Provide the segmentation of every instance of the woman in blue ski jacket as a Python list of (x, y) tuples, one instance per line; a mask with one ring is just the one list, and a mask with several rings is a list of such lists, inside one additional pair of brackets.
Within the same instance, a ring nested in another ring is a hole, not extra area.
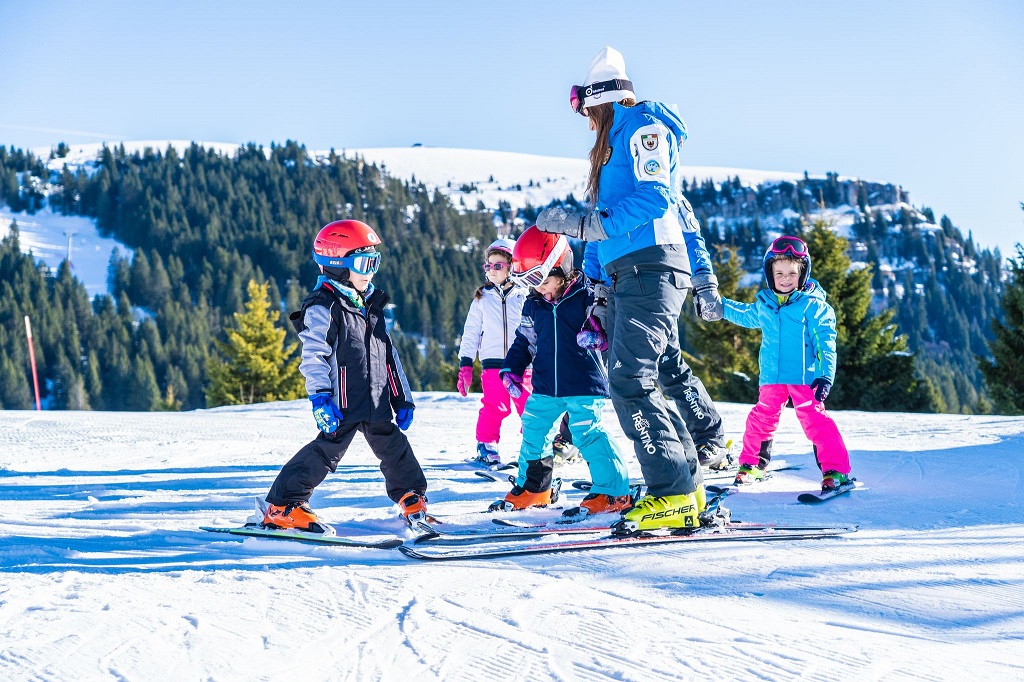
[(634, 446), (649, 491), (613, 530), (626, 534), (659, 527), (696, 527), (705, 501), (697, 453), (689, 431), (675, 426), (672, 412), (659, 387), (659, 382), (686, 416), (686, 388), (678, 379), (687, 369), (678, 346), (678, 319), (689, 288), (693, 288), (696, 313), (706, 321), (722, 319), (722, 303), (694, 213), (681, 191), (680, 148), (687, 135), (685, 125), (675, 112), (657, 102), (636, 102), (631, 81), (627, 78), (622, 54), (607, 46), (593, 60), (584, 85), (572, 87), (570, 102), (575, 111), (587, 117), (597, 139), (590, 153), (591, 170), (586, 194), (593, 209), (585, 215), (560, 208), (547, 209), (538, 216), (538, 227), (547, 232), (566, 234), (586, 241), (584, 272), (597, 281), (596, 296), (607, 300), (607, 311), (596, 305), (592, 312), (608, 331), (610, 393), (622, 428)]

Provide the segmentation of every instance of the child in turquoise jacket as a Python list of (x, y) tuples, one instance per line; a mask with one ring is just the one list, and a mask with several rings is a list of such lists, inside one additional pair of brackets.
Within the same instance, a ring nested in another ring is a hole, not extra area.
[(836, 323), (834, 310), (826, 301), (826, 295), (820, 284), (810, 278), (811, 260), (806, 244), (796, 237), (783, 236), (776, 239), (766, 252), (763, 263), (768, 289), (760, 291), (754, 303), (742, 303), (723, 297), (725, 319), (741, 326), (762, 329), (762, 338), (759, 356), (760, 382), (758, 402), (748, 415), (736, 484), (746, 484), (762, 479), (771, 455), (773, 436), (785, 405), (791, 398), (799, 423), (813, 444), (817, 463), (823, 473), (822, 493), (852, 485), (848, 451), (833, 419), (826, 413), (824, 404), (835, 378), (836, 360)]

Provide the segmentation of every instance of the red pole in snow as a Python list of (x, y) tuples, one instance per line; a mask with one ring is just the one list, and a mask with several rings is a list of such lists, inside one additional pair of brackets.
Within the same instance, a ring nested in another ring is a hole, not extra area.
[(28, 344), (34, 386), (36, 405), (36, 410), (41, 412), (41, 406), (38, 379), (34, 351), (34, 346), (29, 316), (24, 317), (25, 322)]

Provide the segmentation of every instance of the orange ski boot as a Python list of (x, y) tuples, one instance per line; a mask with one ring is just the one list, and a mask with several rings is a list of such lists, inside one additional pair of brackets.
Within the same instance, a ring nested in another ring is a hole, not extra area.
[(309, 507), (307, 503), (279, 505), (268, 504), (262, 524), (266, 528), (291, 529), (322, 534), (327, 532), (327, 528), (322, 524), (317, 516)]
[(402, 496), (398, 503), (400, 510), (400, 514), (407, 524), (413, 528), (418, 521), (428, 521), (427, 510), (427, 500), (426, 496), (415, 491), (409, 491)]

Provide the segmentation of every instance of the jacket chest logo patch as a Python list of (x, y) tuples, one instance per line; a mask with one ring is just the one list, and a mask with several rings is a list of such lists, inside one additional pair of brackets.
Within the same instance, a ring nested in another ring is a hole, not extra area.
[(643, 147), (649, 151), (657, 149), (659, 143), (658, 134), (646, 134), (641, 136), (641, 140)]

